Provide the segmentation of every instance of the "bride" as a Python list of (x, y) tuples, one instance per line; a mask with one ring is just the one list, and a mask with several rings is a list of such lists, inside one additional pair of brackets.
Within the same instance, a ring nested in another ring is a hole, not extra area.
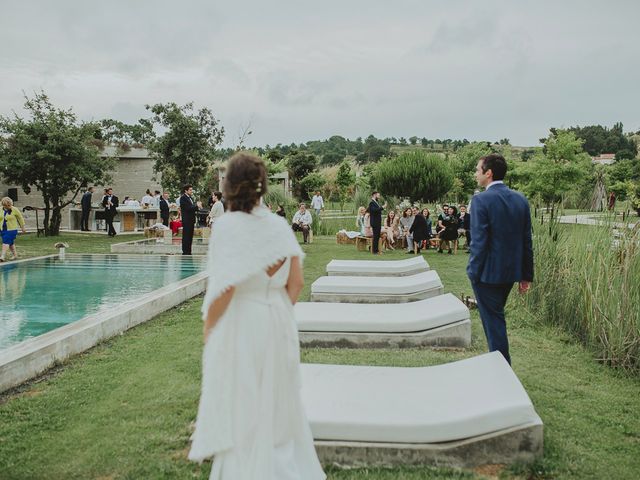
[(303, 253), (286, 221), (258, 204), (267, 189), (266, 169), (261, 159), (247, 153), (238, 153), (230, 159), (226, 172), (223, 189), (229, 212), (220, 217), (211, 236), (208, 255), (208, 286), (202, 309), (204, 321), (204, 340), (202, 390), (189, 458), (197, 462), (214, 456), (210, 480), (321, 480), (325, 478), (314, 448), (312, 436), (300, 398), (299, 342), (292, 308), (303, 286), (301, 261)]

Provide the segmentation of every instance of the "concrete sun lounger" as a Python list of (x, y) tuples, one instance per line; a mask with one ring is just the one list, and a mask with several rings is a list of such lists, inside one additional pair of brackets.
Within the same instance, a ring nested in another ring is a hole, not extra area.
[(332, 276), (405, 276), (427, 271), (429, 270), (429, 265), (422, 256), (416, 256), (408, 259), (388, 261), (362, 260), (333, 260), (326, 266), (327, 275)]
[(358, 304), (336, 303), (301, 302), (294, 306), (301, 344), (305, 346), (382, 347), (411, 347), (420, 346), (469, 347), (471, 340), (471, 325), (469, 309), (451, 293), (423, 300), (402, 304)]
[(348, 466), (434, 465), (469, 468), (487, 464), (530, 463), (543, 453), (543, 425), (521, 383), (498, 351), (456, 362), (432, 367), (387, 367), (302, 364), (302, 397), (321, 463)]
[(315, 302), (360, 303), (403, 303), (425, 299), (443, 294), (443, 285), (436, 271), (428, 271), (408, 276), (396, 277), (331, 276), (324, 276), (317, 279), (311, 286), (311, 301)]

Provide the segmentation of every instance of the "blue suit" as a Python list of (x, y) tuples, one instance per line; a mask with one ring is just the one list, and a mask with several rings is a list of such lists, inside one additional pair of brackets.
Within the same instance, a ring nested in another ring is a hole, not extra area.
[(533, 281), (533, 258), (530, 211), (528, 201), (521, 193), (513, 191), (503, 184), (495, 184), (483, 192), (473, 196), (471, 211), (471, 235), (470, 256), (467, 268), (467, 274), (472, 284), (490, 351), (499, 350), (510, 364), (510, 358), (504, 308), (513, 283), (523, 281)]

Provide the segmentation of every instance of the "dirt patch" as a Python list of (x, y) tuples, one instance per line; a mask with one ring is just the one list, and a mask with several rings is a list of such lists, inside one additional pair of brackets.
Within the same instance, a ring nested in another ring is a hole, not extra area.
[(473, 469), (474, 473), (490, 479), (498, 479), (501, 473), (504, 469), (506, 465), (500, 464), (487, 464), (489, 465), (484, 465), (477, 467)]

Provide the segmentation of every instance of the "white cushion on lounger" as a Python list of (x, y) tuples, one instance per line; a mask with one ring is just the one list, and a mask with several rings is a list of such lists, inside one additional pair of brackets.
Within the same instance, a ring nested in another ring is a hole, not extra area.
[(328, 264), (326, 268), (328, 275), (336, 274), (345, 275), (352, 273), (358, 275), (369, 274), (378, 275), (382, 274), (395, 275), (404, 275), (422, 272), (429, 270), (429, 265), (422, 256), (416, 256), (408, 259), (389, 261), (361, 260), (333, 260)]
[(413, 275), (398, 277), (375, 277), (353, 276), (326, 276), (320, 277), (311, 285), (311, 293), (361, 294), (384, 295), (398, 295), (411, 294), (443, 287), (442, 283), (438, 275), (435, 271), (428, 271)]
[(304, 406), (316, 440), (408, 443), (430, 443), (460, 440), (540, 421), (528, 396), (515, 374), (498, 351), (456, 362), (432, 367), (390, 367), (302, 364), (303, 385), (302, 392)]
[(356, 304), (342, 303), (300, 302), (295, 305), (295, 314), (299, 331), (334, 332), (379, 332), (390, 333), (419, 332), (470, 319), (469, 309), (453, 294), (449, 293), (427, 299), (414, 302), (399, 304)]

